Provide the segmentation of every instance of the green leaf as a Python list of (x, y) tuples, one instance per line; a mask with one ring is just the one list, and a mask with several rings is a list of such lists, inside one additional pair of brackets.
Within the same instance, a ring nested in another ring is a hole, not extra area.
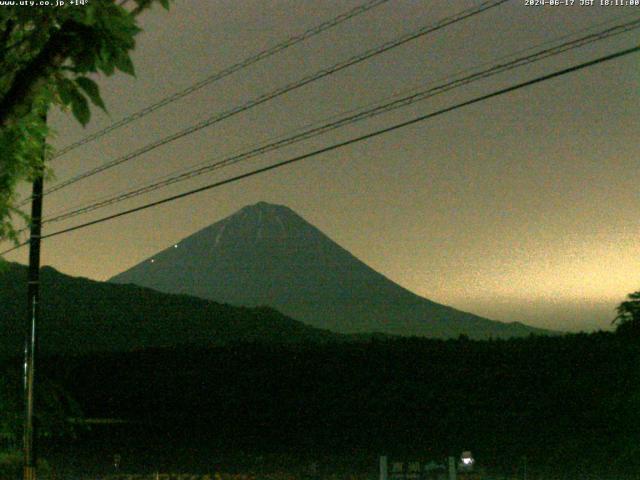
[(76, 53), (71, 56), (73, 63), (73, 67), (66, 67), (71, 71), (78, 73), (83, 73), (96, 71), (97, 53), (91, 49), (85, 48)]
[(117, 56), (114, 63), (117, 68), (125, 73), (135, 76), (134, 66), (128, 53), (124, 52)]
[(64, 105), (68, 105), (72, 103), (74, 95), (74, 90), (77, 94), (77, 88), (73, 82), (65, 78), (60, 78), (57, 82), (57, 89), (61, 100)]
[(99, 88), (96, 82), (86, 77), (80, 77), (76, 79), (76, 83), (81, 87), (93, 104), (97, 106), (106, 112), (106, 107), (100, 95)]
[(110, 51), (106, 44), (102, 44), (100, 48), (98, 55), (99, 68), (108, 76), (114, 73), (114, 68), (112, 56)]
[(85, 17), (83, 23), (88, 26), (94, 25), (95, 24), (97, 19), (96, 12), (96, 5), (92, 3), (90, 3), (84, 7), (85, 15)]
[(77, 90), (75, 89), (71, 104), (73, 114), (78, 121), (84, 126), (86, 126), (90, 119), (90, 111), (88, 102), (86, 98)]
[(160, 0), (160, 2), (163, 8), (168, 11), (170, 7), (170, 1), (168, 0)]

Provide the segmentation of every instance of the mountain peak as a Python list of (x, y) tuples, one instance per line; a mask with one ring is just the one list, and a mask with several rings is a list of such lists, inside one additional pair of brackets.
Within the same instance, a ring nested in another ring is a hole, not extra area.
[(254, 209), (268, 210), (273, 211), (280, 210), (293, 211), (287, 207), (283, 205), (278, 204), (274, 204), (264, 201), (259, 201), (257, 203), (243, 207), (241, 210), (245, 210), (245, 209), (249, 210)]
[(287, 238), (298, 235), (312, 227), (294, 211), (283, 205), (272, 204), (262, 201), (244, 207), (222, 220), (189, 237), (210, 237), (215, 245), (230, 242), (235, 245), (267, 241), (283, 241)]
[(265, 216), (274, 217), (280, 216), (285, 217), (299, 217), (295, 212), (288, 207), (283, 205), (269, 203), (264, 201), (261, 201), (254, 204), (248, 205), (242, 208), (227, 218), (228, 219), (236, 218), (244, 216), (250, 216), (261, 217)]

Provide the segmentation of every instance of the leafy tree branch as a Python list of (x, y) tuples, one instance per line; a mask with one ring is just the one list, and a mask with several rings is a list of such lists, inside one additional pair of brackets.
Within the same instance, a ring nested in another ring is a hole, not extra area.
[(90, 105), (106, 110), (98, 85), (93, 78), (96, 74), (113, 75), (117, 70), (131, 75), (135, 73), (130, 55), (135, 46), (135, 36), (141, 31), (137, 23), (137, 16), (157, 2), (168, 10), (170, 0), (134, 0), (129, 11), (125, 2), (118, 3), (114, 0), (92, 1), (84, 6), (36, 10), (17, 6), (0, 8), (0, 108), (0, 240), (8, 238), (17, 240), (17, 233), (13, 224), (15, 217), (26, 217), (17, 207), (16, 186), (22, 181), (30, 181), (45, 170), (45, 163), (51, 152), (51, 147), (43, 148), (50, 133), (45, 120), (46, 113), (52, 105), (72, 112), (75, 118), (84, 126), (90, 121), (91, 112)]

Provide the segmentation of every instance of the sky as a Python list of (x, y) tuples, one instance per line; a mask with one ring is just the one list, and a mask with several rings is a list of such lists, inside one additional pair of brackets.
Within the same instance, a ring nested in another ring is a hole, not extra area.
[[(616, 305), (629, 293), (640, 289), (639, 157), (640, 54), (633, 54), (467, 107), (276, 170), (134, 214), (43, 241), (42, 262), (70, 275), (105, 280), (250, 203), (261, 201), (287, 205), (357, 257), (392, 280), (423, 297), (496, 320), (524, 322), (534, 326), (570, 331), (609, 329)], [(569, 34), (573, 37), (640, 17), (640, 7), (586, 5), (531, 6), (524, 0), (512, 1), (389, 51), (161, 147), (113, 169), (44, 197), (45, 217), (195, 165), (219, 160), (309, 125), (417, 88), (435, 84)], [(57, 134), (51, 143), (60, 148), (240, 61), (354, 7), (364, 0), (181, 0), (169, 12), (157, 7), (141, 16), (142, 28), (133, 57), (137, 76), (97, 77), (109, 114), (94, 111), (91, 123), (84, 129), (66, 112), (54, 112), (49, 119)], [(480, 3), (476, 1), (391, 0), (336, 27), (251, 66), (54, 160), (52, 185), (394, 38)], [(453, 90), (452, 91), (224, 169), (89, 214), (44, 226), (47, 233), (207, 184), (425, 114), (550, 72), (639, 44), (636, 30)], [(26, 263), (26, 248), (7, 255), (6, 259)]]

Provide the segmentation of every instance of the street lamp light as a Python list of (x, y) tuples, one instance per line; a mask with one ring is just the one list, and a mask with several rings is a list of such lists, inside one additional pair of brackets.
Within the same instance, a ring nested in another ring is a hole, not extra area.
[(472, 469), (474, 464), (475, 464), (475, 460), (472, 455), (470, 451), (465, 451), (461, 453), (460, 464), (460, 468), (466, 470), (470, 470)]

